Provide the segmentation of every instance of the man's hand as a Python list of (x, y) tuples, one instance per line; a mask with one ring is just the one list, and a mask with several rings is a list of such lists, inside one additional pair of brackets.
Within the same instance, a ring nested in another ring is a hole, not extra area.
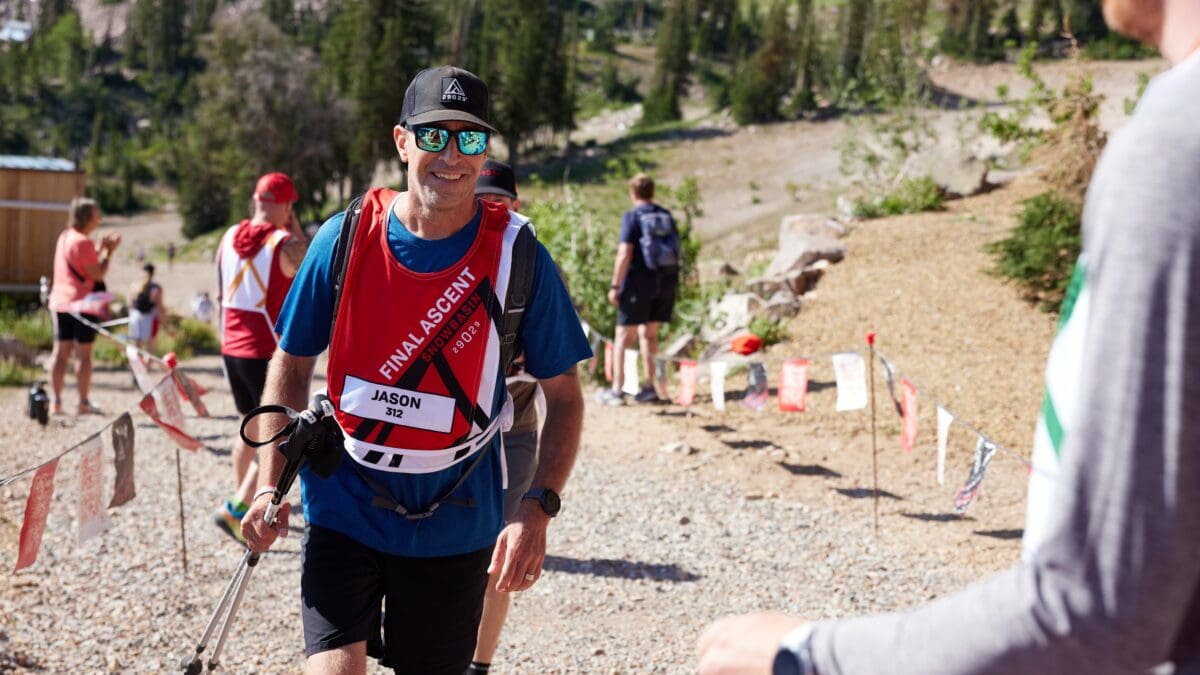
[(543, 511), (535, 499), (523, 500), (517, 514), (499, 535), (488, 570), (489, 576), (499, 567), (500, 573), (495, 589), (500, 592), (524, 591), (533, 586), (541, 575), (546, 545), (546, 531), (550, 517)]
[(770, 673), (775, 655), (784, 637), (804, 622), (800, 619), (779, 613), (759, 613), (755, 614), (726, 617), (710, 624), (698, 639), (697, 649), (699, 662), (698, 670), (701, 675), (745, 675)]
[(610, 304), (614, 306), (619, 306), (619, 289), (610, 289), (607, 294), (607, 298)]
[(270, 493), (264, 493), (254, 500), (241, 522), (241, 531), (248, 547), (253, 551), (261, 553), (269, 549), (278, 537), (286, 537), (288, 533), (288, 522), (290, 510), (290, 503), (285, 500), (281, 503), (281, 507), (272, 523), (268, 524), (265, 520), (266, 513), (271, 503)]

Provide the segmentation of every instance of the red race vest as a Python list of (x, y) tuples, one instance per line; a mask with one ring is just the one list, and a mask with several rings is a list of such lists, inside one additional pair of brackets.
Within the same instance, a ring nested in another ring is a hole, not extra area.
[(395, 260), (387, 241), (387, 220), (399, 193), (377, 188), (366, 195), (346, 268), (342, 297), (336, 312), (327, 372), (330, 398), (337, 408), (336, 417), (345, 434), (345, 448), (354, 460), (373, 469), (402, 473), (427, 473), (442, 470), (486, 447), (500, 426), (501, 415), (492, 416), (500, 373), (499, 321), (508, 284), (513, 240), (528, 221), (499, 205), (485, 201), (477, 238), (462, 259), (439, 273), (417, 273)]

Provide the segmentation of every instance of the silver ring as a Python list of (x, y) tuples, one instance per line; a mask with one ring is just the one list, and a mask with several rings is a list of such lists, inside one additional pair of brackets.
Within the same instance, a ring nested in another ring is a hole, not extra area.
[(534, 581), (536, 578), (535, 574), (529, 573), (525, 573), (524, 577), (526, 581)]

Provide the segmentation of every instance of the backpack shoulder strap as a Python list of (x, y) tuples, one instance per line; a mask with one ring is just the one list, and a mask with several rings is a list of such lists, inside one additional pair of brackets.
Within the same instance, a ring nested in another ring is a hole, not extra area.
[(500, 343), (502, 372), (507, 375), (515, 359), (521, 353), (523, 346), (520, 342), (519, 336), (528, 302), (532, 293), (536, 261), (536, 235), (527, 220), (521, 219), (519, 229), (513, 244), (507, 288), (500, 328)]
[(332, 314), (330, 333), (331, 341), (333, 334), (333, 325), (336, 320), (344, 285), (346, 269), (362, 210), (362, 205), (365, 197), (365, 193), (352, 200), (345, 210), (338, 239), (334, 250), (331, 273), (331, 278), (333, 283)]

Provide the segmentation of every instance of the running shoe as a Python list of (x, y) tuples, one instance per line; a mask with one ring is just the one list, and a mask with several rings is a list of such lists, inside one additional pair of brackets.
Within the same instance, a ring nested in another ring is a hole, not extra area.
[(624, 405), (624, 393), (619, 391), (615, 391), (611, 389), (605, 388), (597, 391), (595, 396), (595, 400), (600, 403), (611, 406), (619, 406)]
[(643, 388), (634, 396), (634, 400), (639, 403), (658, 403), (660, 400), (654, 387), (652, 386), (648, 386)]
[(226, 534), (242, 545), (245, 545), (245, 540), (242, 535), (240, 525), (241, 519), (231, 514), (225, 506), (221, 505), (217, 509), (213, 511), (211, 518), (214, 524)]

